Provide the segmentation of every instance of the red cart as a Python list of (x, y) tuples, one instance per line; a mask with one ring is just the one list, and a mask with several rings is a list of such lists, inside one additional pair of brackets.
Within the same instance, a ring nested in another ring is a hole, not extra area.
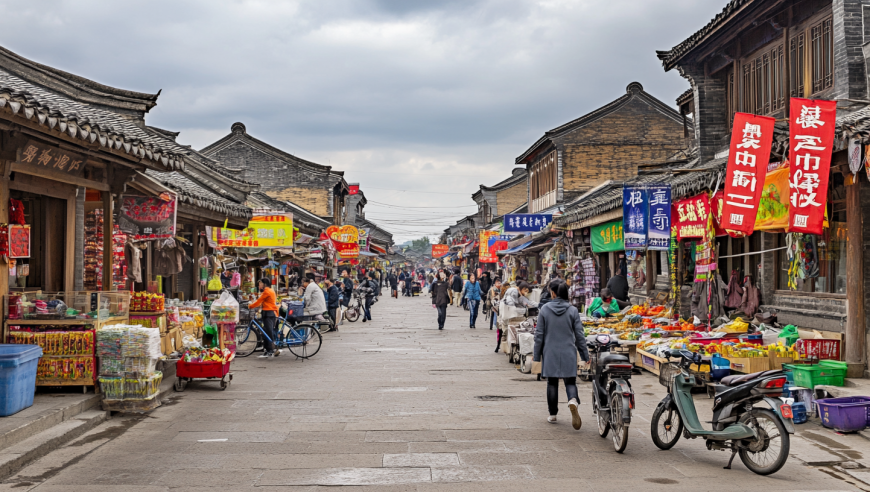
[(230, 371), (230, 364), (235, 353), (235, 323), (218, 323), (219, 345), (221, 349), (228, 348), (234, 353), (226, 362), (186, 362), (180, 359), (176, 365), (176, 380), (174, 386), (175, 391), (182, 392), (189, 381), (197, 379), (204, 380), (214, 380), (219, 378), (221, 390), (225, 390), (231, 383), (233, 375)]

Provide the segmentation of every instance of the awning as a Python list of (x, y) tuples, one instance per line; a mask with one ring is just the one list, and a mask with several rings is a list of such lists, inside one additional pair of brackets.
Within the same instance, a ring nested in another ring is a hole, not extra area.
[(362, 256), (370, 257), (374, 257), (378, 256), (377, 253), (373, 253), (364, 251), (360, 251), (359, 254)]
[(531, 241), (526, 243), (525, 243), (510, 249), (504, 250), (498, 252), (499, 255), (503, 255), (514, 254), (523, 250), (530, 246), (532, 244)]
[(386, 249), (384, 248), (382, 248), (374, 244), (370, 244), (370, 248), (376, 252), (382, 254), (386, 254)]

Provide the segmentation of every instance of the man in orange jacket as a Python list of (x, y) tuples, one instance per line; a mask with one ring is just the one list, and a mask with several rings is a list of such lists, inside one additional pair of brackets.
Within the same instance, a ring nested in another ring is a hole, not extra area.
[(281, 353), (276, 350), (275, 339), (275, 325), (279, 310), (276, 303), (277, 299), (276, 294), (271, 287), (271, 281), (270, 277), (263, 277), (258, 282), (258, 288), (260, 295), (258, 299), (249, 305), (249, 308), (254, 308), (262, 306), (262, 312), (263, 328), (269, 340), (264, 340), (264, 346), (265, 350), (263, 354), (258, 357), (263, 358), (271, 358)]

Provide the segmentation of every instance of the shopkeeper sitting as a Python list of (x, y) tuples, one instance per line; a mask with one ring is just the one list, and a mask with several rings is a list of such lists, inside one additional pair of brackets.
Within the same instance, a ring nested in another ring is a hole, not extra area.
[(591, 316), (596, 319), (611, 316), (618, 312), (625, 307), (632, 305), (627, 302), (621, 301), (615, 298), (609, 288), (605, 288), (600, 291), (600, 297), (594, 298), (587, 311), (587, 315)]

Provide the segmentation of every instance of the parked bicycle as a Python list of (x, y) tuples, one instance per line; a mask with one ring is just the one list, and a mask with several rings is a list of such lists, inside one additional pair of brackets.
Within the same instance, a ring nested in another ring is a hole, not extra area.
[[(277, 349), (286, 348), (296, 357), (304, 359), (310, 358), (318, 353), (322, 344), (322, 337), (320, 333), (320, 325), (330, 323), (330, 321), (323, 321), (307, 320), (303, 322), (298, 318), (285, 315), (277, 319), (275, 328), (276, 336), (274, 342)], [(273, 341), (265, 332), (259, 320), (252, 316), (249, 322), (237, 325), (235, 332), (236, 352), (236, 357), (246, 357), (258, 350), (262, 350), (265, 340)]]
[(348, 306), (344, 312), (344, 319), (350, 322), (354, 322), (357, 321), (364, 310), (364, 300), (359, 290), (352, 290), (351, 298), (348, 305)]

